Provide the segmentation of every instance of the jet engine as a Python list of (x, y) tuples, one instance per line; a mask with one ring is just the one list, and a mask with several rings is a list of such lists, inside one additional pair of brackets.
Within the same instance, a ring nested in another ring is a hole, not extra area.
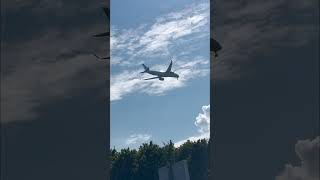
[(159, 77), (159, 80), (162, 81), (165, 79), (163, 77)]

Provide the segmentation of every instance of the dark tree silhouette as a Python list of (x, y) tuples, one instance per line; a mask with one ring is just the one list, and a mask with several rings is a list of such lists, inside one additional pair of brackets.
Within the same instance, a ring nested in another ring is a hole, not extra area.
[(158, 173), (158, 168), (168, 165), (171, 162), (176, 162), (182, 160), (187, 160), (189, 168), (190, 180), (207, 180), (208, 172), (208, 141), (204, 139), (194, 142), (188, 141), (183, 144), (179, 147), (175, 149), (174, 145), (171, 141), (161, 147), (153, 142), (145, 143), (140, 146), (138, 150), (126, 148), (119, 151), (115, 150), (116, 149), (111, 150), (111, 180), (159, 180)]

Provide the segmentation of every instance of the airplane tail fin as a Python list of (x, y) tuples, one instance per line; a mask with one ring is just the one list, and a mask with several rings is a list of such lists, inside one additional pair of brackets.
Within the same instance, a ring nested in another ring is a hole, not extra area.
[(142, 64), (142, 65), (144, 69), (144, 71), (140, 73), (145, 73), (149, 71), (149, 67), (148, 67), (144, 64)]

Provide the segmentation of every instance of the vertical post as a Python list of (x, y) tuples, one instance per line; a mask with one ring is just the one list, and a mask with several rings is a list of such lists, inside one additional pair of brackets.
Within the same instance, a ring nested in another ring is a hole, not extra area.
[(169, 157), (168, 164), (168, 174), (169, 180), (174, 180), (173, 166), (175, 162), (175, 156), (174, 145), (170, 139), (170, 141), (168, 147), (168, 159)]
[(169, 176), (168, 174), (169, 180), (174, 180), (173, 167), (172, 169), (173, 164), (171, 160), (169, 162), (169, 172), (168, 170)]

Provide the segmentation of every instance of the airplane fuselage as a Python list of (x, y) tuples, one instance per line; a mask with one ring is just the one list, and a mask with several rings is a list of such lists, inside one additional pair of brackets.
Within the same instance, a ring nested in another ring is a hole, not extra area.
[(154, 71), (150, 70), (146, 72), (148, 73), (155, 76), (162, 77), (178, 77), (178, 75), (176, 73), (172, 72), (166, 72)]
[(145, 80), (158, 79), (162, 81), (164, 80), (164, 77), (174, 77), (178, 79), (179, 77), (179, 75), (171, 71), (172, 64), (172, 60), (169, 66), (165, 72), (157, 71), (150, 70), (146, 65), (142, 64), (142, 67), (143, 65), (145, 71), (141, 72), (142, 73), (147, 73), (151, 75), (154, 75), (155, 77), (144, 79)]

